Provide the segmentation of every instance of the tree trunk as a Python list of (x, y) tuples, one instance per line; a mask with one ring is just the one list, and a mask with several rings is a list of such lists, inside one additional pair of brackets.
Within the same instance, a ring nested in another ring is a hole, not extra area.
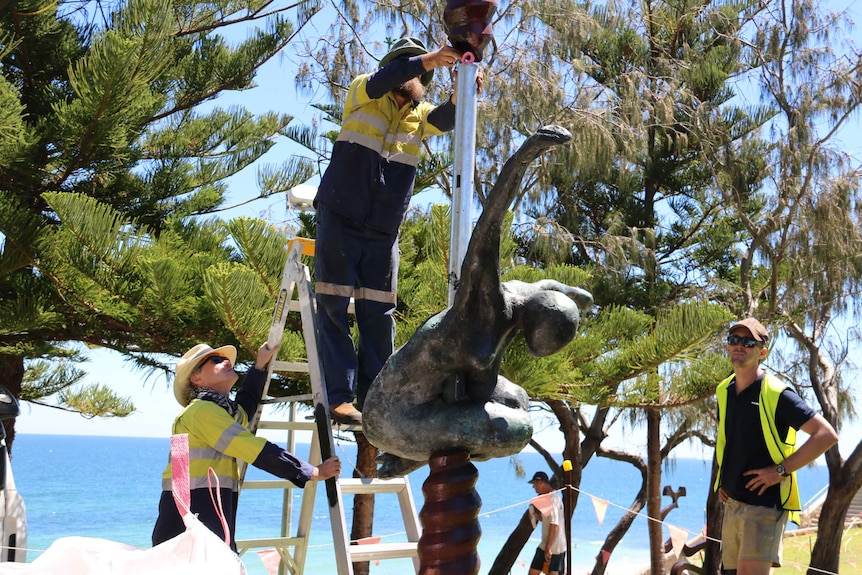
[(597, 557), (591, 575), (603, 575), (606, 570), (608, 560), (619, 543), (630, 528), (638, 513), (642, 510), (646, 503), (647, 483), (647, 467), (643, 460), (636, 456), (628, 453), (606, 450), (602, 450), (598, 455), (618, 461), (629, 462), (641, 472), (641, 486), (628, 510), (608, 534)]
[(528, 512), (525, 511), (516, 527), (509, 536), (496, 557), (487, 575), (509, 575), (521, 551), (529, 539), (534, 529), (530, 520)]
[[(0, 382), (17, 400), (20, 396), (24, 372), (24, 361), (22, 356), (16, 356), (0, 354)], [(6, 443), (8, 452), (11, 458), (13, 444), (15, 436), (15, 418), (2, 421), (5, 428), (6, 436)]]
[[(830, 473), (829, 489), (819, 515), (817, 535), (809, 566), (808, 575), (813, 575), (824, 572), (839, 573), (840, 551), (845, 519), (847, 511), (853, 498), (862, 486), (862, 444), (861, 442), (843, 465), (838, 457), (827, 457)], [(830, 448), (837, 451), (837, 445)]]
[[(546, 402), (560, 422), (560, 427), (565, 439), (563, 457), (572, 463), (572, 471), (559, 476), (561, 465), (552, 459), (551, 455), (538, 444), (533, 444), (538, 452), (544, 456), (554, 474), (550, 481), (555, 488), (566, 485), (567, 481), (574, 489), (567, 489), (561, 493), (564, 503), (568, 503), (566, 511), (573, 513), (578, 501), (578, 496), (582, 475), (580, 436), (577, 418), (577, 410), (570, 408), (566, 402), (558, 400), (547, 400)], [(487, 575), (507, 575), (512, 572), (512, 568), (533, 530), (528, 513), (525, 513), (497, 555)], [(570, 561), (571, 553), (569, 548), (567, 566)], [(567, 526), (570, 518), (566, 518)], [(567, 544), (571, 544), (568, 537)]]
[[(363, 538), (372, 536), (375, 503), (374, 494), (355, 494), (354, 499), (353, 518), (351, 534), (351, 541), (356, 541)], [(377, 477), (376, 458), (379, 450), (369, 442), (362, 433), (355, 433), (357, 445), (357, 461), (353, 476), (357, 478), (365, 477), (372, 478)], [(368, 575), (370, 570), (370, 562), (366, 561), (353, 564), (355, 575)]]
[(607, 561), (623, 537), (628, 531), (638, 514), (643, 508), (646, 502), (646, 478), (644, 475), (641, 487), (634, 500), (627, 511), (608, 534), (597, 557), (592, 571), (592, 575), (602, 575), (606, 572)]
[(659, 409), (647, 409), (647, 509), (649, 518), (648, 527), (650, 546), (650, 556), (651, 574), (660, 575), (664, 573), (664, 545), (661, 518), (662, 505), (661, 484), (661, 467), (662, 463), (660, 430), (661, 416)]
[(556, 414), (559, 408), (558, 418), (562, 421), (566, 443), (563, 453), (564, 462), (568, 460), (571, 469), (563, 474), (563, 484), (565, 488), (562, 493), (564, 505), (564, 525), (566, 540), (565, 573), (571, 575), (572, 569), (572, 516), (578, 504), (579, 489), (582, 477), (580, 441), (580, 436), (577, 418), (577, 409), (570, 409), (561, 401), (555, 400), (552, 408)]

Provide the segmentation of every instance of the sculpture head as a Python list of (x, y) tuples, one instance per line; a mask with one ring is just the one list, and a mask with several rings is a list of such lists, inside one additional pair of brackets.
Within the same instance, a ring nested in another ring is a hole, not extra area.
[(545, 357), (558, 352), (574, 339), (579, 325), (579, 309), (577, 305), (571, 298), (560, 292), (551, 290), (537, 292), (529, 297), (525, 302), (522, 311), (521, 325), (528, 348), (531, 354), (538, 357)]

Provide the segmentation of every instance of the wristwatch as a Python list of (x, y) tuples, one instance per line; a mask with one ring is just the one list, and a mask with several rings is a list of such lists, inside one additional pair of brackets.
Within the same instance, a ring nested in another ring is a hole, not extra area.
[(784, 468), (783, 464), (778, 464), (776, 467), (776, 471), (779, 475), (783, 477), (787, 477), (790, 476), (790, 473), (786, 471), (785, 466)]

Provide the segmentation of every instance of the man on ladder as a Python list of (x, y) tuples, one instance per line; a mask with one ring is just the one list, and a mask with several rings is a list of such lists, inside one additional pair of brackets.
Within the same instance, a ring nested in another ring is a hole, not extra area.
[[(452, 130), (455, 123), (455, 95), (437, 107), (421, 100), (436, 68), (453, 66), (461, 57), (459, 50), (446, 46), (430, 53), (417, 38), (401, 38), (380, 61), (380, 69), (374, 73), (359, 75), (351, 84), (346, 98), (342, 129), (334, 146), (331, 161), (321, 180), (315, 202), (318, 224), (315, 254), (315, 272), (320, 348), (331, 418), (340, 424), (361, 424), (361, 407), (368, 388), (394, 349), (394, 324), (391, 316), (395, 308), (398, 265), (397, 233), (411, 199), (422, 139)], [(355, 301), (355, 312), (360, 335), (357, 349), (352, 339), (348, 322), (348, 307), (351, 296)]]

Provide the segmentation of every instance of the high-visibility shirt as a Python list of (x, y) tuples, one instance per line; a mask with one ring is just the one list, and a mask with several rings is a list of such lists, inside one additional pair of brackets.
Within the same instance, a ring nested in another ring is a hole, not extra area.
[[(236, 397), (238, 408), (233, 416), (215, 402), (202, 399), (193, 399), (173, 423), (173, 434), (189, 434), (189, 463), (191, 510), (211, 530), (223, 538), (224, 532), (212, 502), (208, 485), (208, 469), (212, 467), (218, 479), (219, 492), (232, 546), (234, 540), (239, 487), (239, 459), (303, 487), (313, 474), (314, 466), (301, 460), (279, 446), (253, 434), (246, 427), (258, 408), (266, 373), (251, 367), (248, 372)], [(185, 528), (172, 496), (172, 468), (170, 460), (162, 476), (162, 494), (159, 506), (159, 513), (153, 533), (153, 545), (158, 544), (184, 532)], [(214, 491), (216, 481), (211, 479)]]
[(349, 88), (342, 116), (342, 128), (334, 145), (330, 163), (321, 180), (315, 200), (356, 225), (395, 235), (406, 213), (412, 193), (423, 140), (454, 128), (455, 109), (450, 100), (436, 107), (428, 102), (413, 101), (399, 107), (391, 91), (402, 83), (424, 73), (421, 57), (397, 59), (373, 74), (363, 74), (354, 79)]
[[(772, 462), (776, 465), (782, 462), (796, 450), (796, 428), (788, 426), (786, 435), (782, 437), (776, 424), (776, 417), (779, 399), (782, 393), (788, 386), (776, 378), (771, 378), (768, 374), (764, 374), (760, 386), (758, 406), (760, 429)], [(725, 427), (727, 421), (728, 389), (736, 377), (732, 375), (721, 382), (716, 389), (719, 417), (719, 422), (716, 446), (716, 457), (719, 469), (714, 486), (715, 491), (721, 486), (727, 435)], [(792, 472), (788, 477), (783, 478), (779, 485), (779, 500), (775, 504), (789, 511), (790, 521), (799, 524), (801, 505), (796, 473)]]

